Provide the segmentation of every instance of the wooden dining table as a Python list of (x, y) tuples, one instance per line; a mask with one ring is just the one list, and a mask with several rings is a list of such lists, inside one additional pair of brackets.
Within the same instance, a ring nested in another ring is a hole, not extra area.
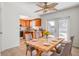
[[(38, 56), (42, 56), (40, 55), (44, 52), (47, 52), (53, 49), (54, 49), (53, 51), (56, 49), (54, 48), (64, 40), (61, 38), (54, 38), (49, 42), (45, 39), (40, 39), (42, 38), (38, 39), (35, 39), (27, 41), (26, 42), (28, 45), (34, 47), (36, 49), (37, 53), (36, 55)], [(44, 42), (44, 40), (45, 40), (45, 41)]]

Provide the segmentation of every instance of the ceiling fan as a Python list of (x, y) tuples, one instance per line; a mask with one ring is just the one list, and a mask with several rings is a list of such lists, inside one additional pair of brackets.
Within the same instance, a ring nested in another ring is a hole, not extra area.
[(57, 4), (58, 6), (58, 3), (53, 3), (49, 4), (48, 2), (41, 2), (38, 4), (36, 4), (37, 6), (41, 8), (42, 9), (40, 9), (34, 12), (40, 12), (41, 11), (45, 13), (49, 11), (54, 11), (58, 10), (54, 7), (56, 7)]

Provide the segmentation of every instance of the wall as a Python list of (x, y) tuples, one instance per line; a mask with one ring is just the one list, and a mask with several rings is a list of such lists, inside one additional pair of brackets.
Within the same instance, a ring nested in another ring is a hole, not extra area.
[(2, 37), (1, 30), (2, 29), (1, 24), (1, 3), (0, 6), (0, 52), (1, 50), (1, 41)]
[(2, 6), (2, 33), (3, 31), (2, 38), (2, 51), (6, 49), (14, 47), (19, 46), (19, 28), (18, 21), (18, 17), (16, 17), (20, 14), (17, 12), (21, 12), (17, 10), (17, 8), (12, 5), (8, 3), (3, 3)]
[[(71, 8), (60, 11), (53, 13), (46, 14), (44, 15), (40, 15), (43, 20), (53, 20), (54, 18), (58, 18), (63, 17), (70, 16), (70, 21), (69, 19), (70, 27), (69, 25), (70, 31), (69, 29), (70, 36), (74, 35), (75, 36), (73, 46), (78, 47), (79, 47), (79, 24), (78, 26), (79, 22), (79, 6), (77, 6), (72, 8)], [(46, 24), (43, 24), (43, 28), (45, 25)]]
[(19, 40), (20, 42), (19, 33), (19, 16), (22, 15), (29, 16), (30, 17), (34, 17), (32, 16), (37, 17), (39, 17), (35, 14), (33, 14), (32, 9), (34, 9), (32, 6), (32, 4), (26, 3), (19, 3), (21, 2), (17, 3), (12, 3), (14, 2), (10, 3), (12, 2), (8, 3), (10, 2), (5, 3), (7, 2), (3, 3), (2, 4), (2, 15), (1, 13), (2, 21), (2, 31), (3, 33), (2, 38), (2, 42), (1, 40), (2, 44), (2, 52), (4, 50), (18, 46), (19, 46)]

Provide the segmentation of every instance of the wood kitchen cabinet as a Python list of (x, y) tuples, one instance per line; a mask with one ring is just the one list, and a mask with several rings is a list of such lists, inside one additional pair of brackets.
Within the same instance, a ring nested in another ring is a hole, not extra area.
[(41, 26), (41, 19), (40, 18), (36, 18), (35, 21), (35, 26)]
[(31, 27), (32, 23), (31, 25), (32, 20), (22, 20), (21, 18), (20, 23), (23, 27)]
[(21, 18), (20, 22), (20, 26), (21, 24), (24, 28), (26, 25), (26, 20), (22, 20)]

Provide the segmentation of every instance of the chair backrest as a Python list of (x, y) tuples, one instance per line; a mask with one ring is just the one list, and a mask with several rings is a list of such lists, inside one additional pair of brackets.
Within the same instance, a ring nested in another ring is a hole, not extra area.
[(57, 56), (70, 56), (71, 54), (72, 47), (74, 36), (70, 36), (72, 37), (70, 38), (71, 42), (65, 43), (65, 46), (61, 47), (61, 46), (57, 49), (59, 49), (62, 51), (58, 54), (54, 53), (53, 55), (55, 56), (59, 55)]
[(27, 40), (31, 40), (32, 39), (32, 35), (29, 33), (30, 34), (25, 34), (25, 39)]
[(66, 43), (62, 50), (60, 54), (62, 56), (70, 56), (71, 55), (71, 51), (72, 45), (71, 43)]
[(72, 45), (73, 43), (74, 36), (71, 36), (70, 38)]
[(43, 36), (42, 35), (42, 34), (40, 30), (37, 30), (36, 33), (36, 37), (37, 39)]

